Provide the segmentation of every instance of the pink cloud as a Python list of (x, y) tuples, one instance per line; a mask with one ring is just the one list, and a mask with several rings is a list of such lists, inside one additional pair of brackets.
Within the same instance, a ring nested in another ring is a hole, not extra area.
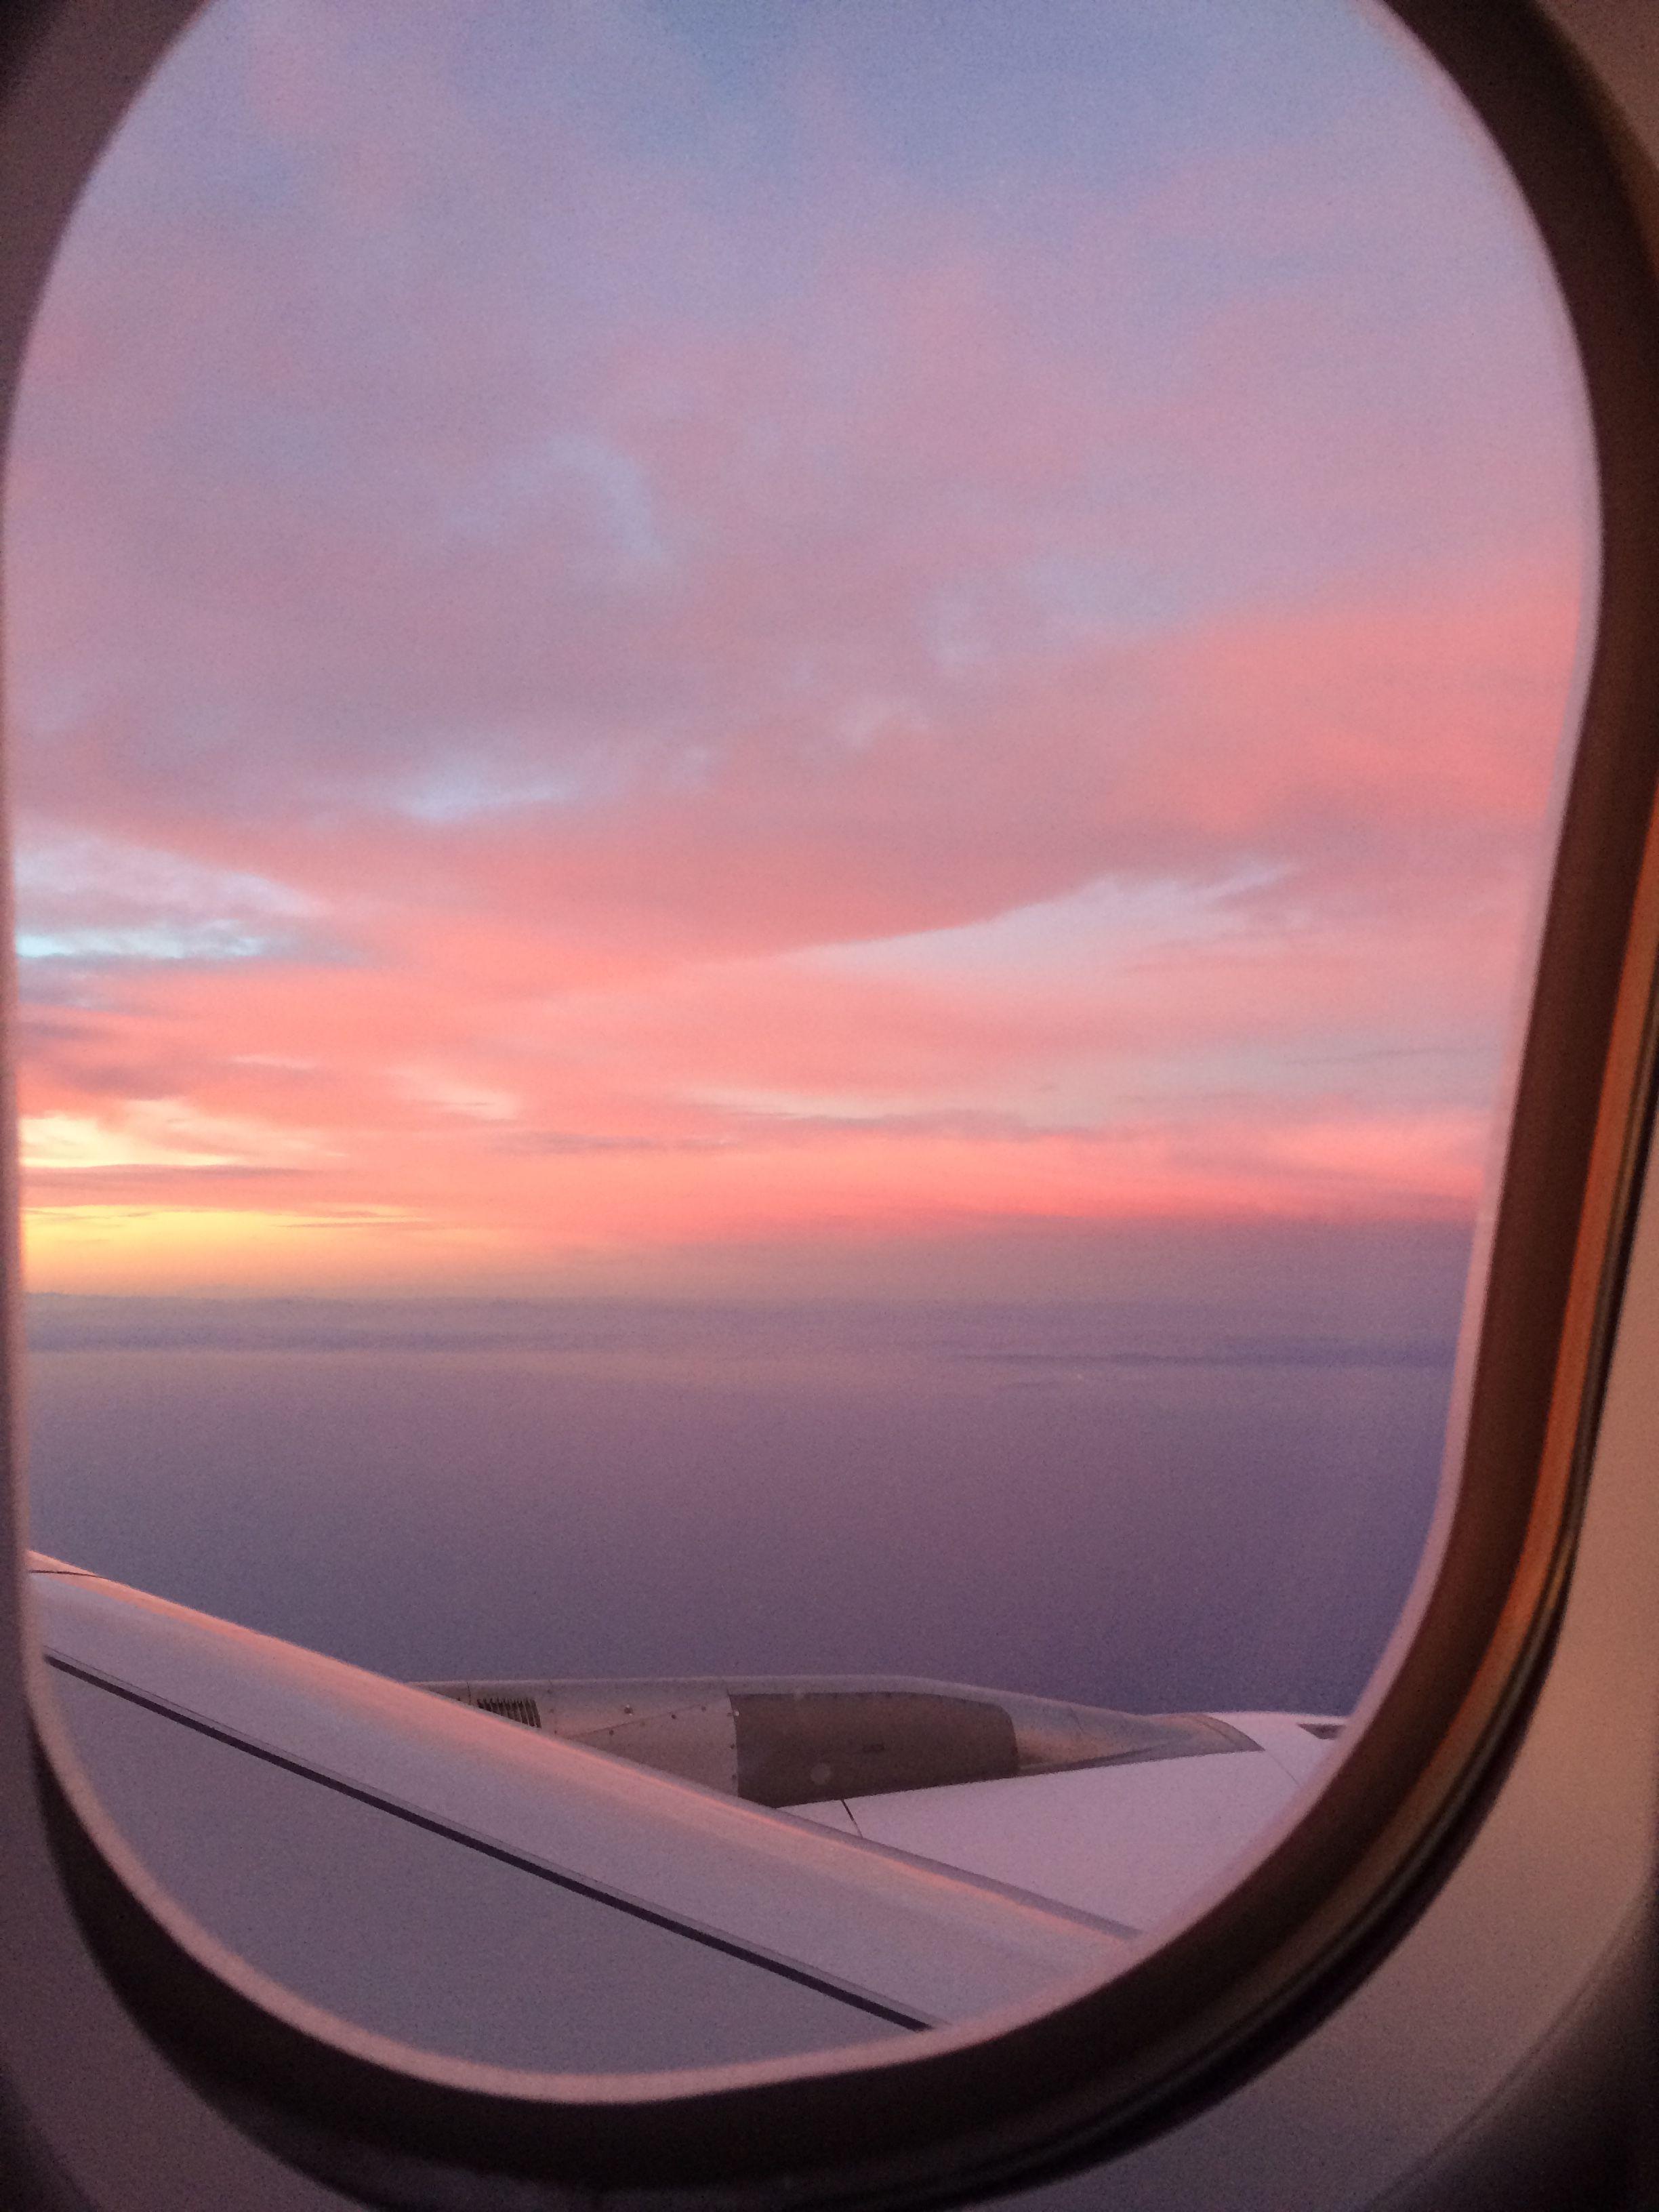
[[(46, 884), (30, 1114), (94, 1130), (54, 1188), (143, 1190), (222, 1212), (240, 1167), (118, 1157), (160, 1122), (258, 1126), (317, 1204), (477, 1224), (546, 1259), (577, 1243), (744, 1238), (958, 1220), (1467, 1210), (1521, 953), (1573, 671), (1585, 525), (1576, 397), (1552, 306), (1479, 160), (1406, 158), (1363, 102), (1309, 132), (1170, 161), (1136, 186), (1081, 195), (1071, 172), (954, 192), (884, 139), (830, 26), (804, 36), (780, 104), (790, 155), (773, 202), (748, 190), (753, 130), (646, 10), (559, 10), (546, 105), (486, 102), (465, 24), (282, 14), (245, 4), (181, 52), (179, 111), (229, 137), (198, 171), (179, 127), (140, 122), (71, 242), (37, 335), (8, 493), (25, 825), (170, 856), (153, 902), (177, 957), (122, 950), (131, 904)], [(241, 942), (202, 950), (195, 882), (242, 880)]]

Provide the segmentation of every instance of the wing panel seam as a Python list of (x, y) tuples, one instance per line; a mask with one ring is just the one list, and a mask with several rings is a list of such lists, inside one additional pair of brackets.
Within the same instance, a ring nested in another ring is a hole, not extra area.
[(53, 1654), (46, 1653), (47, 1666), (256, 1759), (570, 1892), (784, 1978), (904, 2029), (921, 2032), (935, 2024), (820, 1976), (628, 1899), (404, 1806), (369, 1790), (329, 1775), (289, 1756), (250, 1742), (233, 1733)]

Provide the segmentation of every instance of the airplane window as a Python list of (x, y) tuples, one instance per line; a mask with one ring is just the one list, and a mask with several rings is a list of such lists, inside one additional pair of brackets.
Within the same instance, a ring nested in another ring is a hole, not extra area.
[(610, 2074), (796, 2056), (961, 2023), (1113, 1975), (1226, 1883), (1340, 1760), (1424, 1576), (1457, 1464), (1456, 1351), (1496, 1170), (1595, 564), (1586, 407), (1556, 285), (1517, 190), (1473, 119), (1379, 8), (1276, 0), (212, 0), (143, 91), (82, 198), (35, 325), (6, 471), (7, 657), (22, 1029), (34, 1584), (55, 1694), (85, 1771), (139, 1865), (272, 1986), (382, 2038), (495, 2067)]

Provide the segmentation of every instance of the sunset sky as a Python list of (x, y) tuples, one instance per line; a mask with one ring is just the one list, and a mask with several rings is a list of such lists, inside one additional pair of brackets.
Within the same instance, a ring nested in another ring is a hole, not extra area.
[(1459, 1220), (1475, 1202), (1579, 641), (1590, 501), (1576, 374), (1540, 253), (1497, 161), (1380, 9), (1258, 0), (214, 0), (144, 93), (76, 216), (34, 335), (8, 469), (6, 543), (32, 1282), (61, 1291), (622, 1291), (984, 1286), (975, 1252), (1075, 1250), (1116, 1223)]

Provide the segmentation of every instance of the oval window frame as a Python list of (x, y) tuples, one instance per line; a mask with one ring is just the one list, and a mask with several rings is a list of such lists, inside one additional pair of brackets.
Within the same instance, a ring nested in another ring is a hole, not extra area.
[[(952, 2196), (978, 2194), (1097, 2162), (1212, 2101), (1310, 2029), (1406, 1931), (1455, 1863), (1501, 1779), (1545, 1669), (1566, 1593), (1652, 1108), (1659, 861), (1653, 830), (1659, 649), (1646, 621), (1659, 550), (1659, 296), (1638, 203), (1650, 177), (1530, 6), (1389, 0), (1483, 121), (1530, 204), (1565, 298), (1583, 368), (1601, 471), (1602, 565), (1597, 640), (1546, 924), (1496, 1225), (1462, 1483), (1441, 1569), (1411, 1644), (1362, 1736), (1297, 1828), (1202, 1918), (1107, 1986), (1010, 2027), (938, 2032), (901, 2048), (666, 2077), (654, 2094), (646, 2076), (489, 2092), (468, 2070), (319, 2022), (270, 1990), (151, 1889), (78, 1781), (37, 1679), (36, 1801), (86, 1942), (131, 2014), (167, 2060), (230, 2120), (301, 2171), (387, 2204), (477, 2205), (486, 2174), (553, 2203), (604, 2187), (685, 2204), (770, 2204), (786, 2172), (792, 2202), (896, 2205), (935, 2201), (947, 2158)], [(191, 5), (40, 0), (16, 32), (0, 169), (0, 203), (30, 217), (9, 244), (0, 308), (10, 389), (38, 296), (82, 179)], [(40, 1672), (15, 1616), (7, 1649), (20, 1681)]]

